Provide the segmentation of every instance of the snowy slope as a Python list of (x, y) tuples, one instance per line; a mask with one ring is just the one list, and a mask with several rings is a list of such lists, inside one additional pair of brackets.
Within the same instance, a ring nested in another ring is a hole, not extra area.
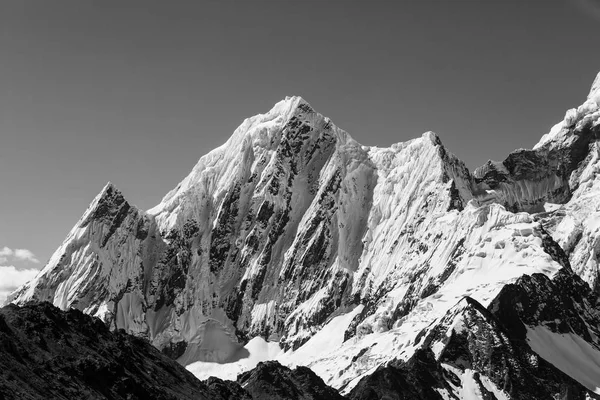
[(597, 297), (583, 281), (567, 267), (562, 269), (551, 279), (543, 274), (525, 275), (512, 284), (505, 285), (492, 302), (486, 307), (471, 297), (466, 297), (450, 309), (443, 318), (419, 333), (416, 342), (421, 346), (407, 359), (393, 359), (370, 372), (352, 387), (348, 394), (351, 399), (378, 398), (423, 399), (583, 399), (600, 398), (597, 393), (598, 319)]
[[(418, 339), (446, 319), (459, 318), (455, 307), (467, 296), (487, 308), (506, 286), (526, 274), (539, 273), (552, 278), (562, 268), (572, 269), (591, 285), (598, 288), (597, 242), (600, 223), (597, 191), (599, 112), (596, 80), (587, 101), (569, 113), (531, 150), (517, 150), (502, 162), (489, 162), (471, 175), (463, 163), (446, 150), (438, 136), (431, 131), (414, 140), (384, 148), (362, 146), (299, 97), (287, 97), (268, 112), (245, 120), (226, 143), (201, 158), (190, 174), (155, 207), (146, 212), (135, 208), (110, 184), (103, 189), (40, 274), (9, 298), (16, 303), (47, 300), (62, 308), (77, 308), (99, 317), (112, 326), (148, 338), (157, 347), (201, 376), (245, 371), (265, 359), (264, 352), (288, 365), (308, 365), (329, 384), (347, 392), (380, 366), (393, 361), (408, 362), (423, 345)], [(461, 370), (460, 385), (465, 394), (476, 380), (493, 392), (496, 387), (471, 368)], [(431, 349), (438, 359), (443, 351), (433, 343)]]

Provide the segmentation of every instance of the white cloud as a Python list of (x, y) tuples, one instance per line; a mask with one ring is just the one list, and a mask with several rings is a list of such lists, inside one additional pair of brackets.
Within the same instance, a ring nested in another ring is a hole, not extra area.
[(20, 270), (12, 266), (0, 266), (0, 305), (3, 304), (7, 296), (19, 287), (34, 278), (40, 270), (36, 269), (24, 269)]
[(38, 263), (40, 262), (35, 256), (33, 252), (27, 249), (11, 249), (5, 246), (0, 251), (0, 264), (6, 263), (10, 260), (25, 261), (34, 263)]
[(17, 259), (24, 261), (29, 261), (34, 263), (38, 263), (40, 262), (30, 250), (26, 249), (15, 249), (14, 252), (14, 257)]
[(5, 263), (7, 262), (9, 257), (13, 256), (14, 253), (13, 250), (7, 247), (2, 247), (4, 248), (0, 249), (0, 263)]

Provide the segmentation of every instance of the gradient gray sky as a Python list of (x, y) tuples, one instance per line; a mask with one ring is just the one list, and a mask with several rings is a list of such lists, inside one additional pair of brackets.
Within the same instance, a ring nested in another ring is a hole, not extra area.
[[(105, 183), (110, 180), (122, 191), (128, 200), (146, 210), (155, 204), (189, 172), (199, 157), (225, 141), (244, 118), (267, 110), (286, 95), (300, 95), (363, 144), (383, 146), (417, 137), (426, 130), (436, 131), (448, 148), (474, 168), (489, 159), (502, 159), (514, 148), (532, 146), (568, 109), (583, 102), (595, 75), (600, 69), (598, 0), (496, 1), (352, 1), (348, 0), (300, 1), (44, 1), (0, 0), (0, 249), (11, 249), (13, 257), (2, 263), (22, 269), (42, 266)], [(14, 257), (14, 249), (30, 249), (42, 263)]]

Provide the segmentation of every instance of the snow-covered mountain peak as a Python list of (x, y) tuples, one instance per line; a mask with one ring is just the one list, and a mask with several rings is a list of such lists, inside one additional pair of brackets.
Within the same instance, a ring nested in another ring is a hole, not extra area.
[(31, 281), (14, 292), (8, 299), (20, 298), (21, 302), (32, 301), (49, 301), (64, 310), (77, 304), (78, 308), (92, 314), (103, 315), (107, 311), (104, 296), (110, 292), (122, 290), (123, 280), (129, 273), (130, 264), (122, 268), (125, 259), (131, 260), (132, 254), (127, 251), (128, 246), (135, 247), (148, 236), (149, 222), (148, 217), (144, 213), (128, 203), (118, 189), (109, 181), (92, 201), (82, 216), (69, 233), (62, 244), (54, 253), (42, 271)]
[(425, 138), (429, 139), (434, 145), (442, 145), (441, 139), (439, 137), (436, 133), (432, 131), (429, 131), (422, 134), (422, 137)]
[(302, 169), (309, 166), (312, 157), (325, 147), (329, 148), (331, 153), (339, 156), (333, 158), (339, 163), (345, 163), (351, 158), (366, 163), (374, 162), (381, 154), (386, 154), (390, 151), (397, 153), (417, 142), (436, 147), (435, 155), (447, 162), (464, 165), (455, 156), (445, 150), (438, 136), (432, 132), (426, 132), (419, 138), (404, 142), (397, 143), (388, 148), (362, 146), (351, 137), (348, 133), (334, 125), (330, 119), (315, 111), (306, 100), (298, 96), (291, 96), (279, 101), (268, 112), (245, 119), (224, 144), (201, 158), (191, 172), (177, 187), (167, 194), (159, 204), (147, 212), (152, 215), (156, 215), (162, 231), (167, 230), (175, 223), (170, 212), (183, 205), (178, 199), (186, 194), (199, 190), (200, 186), (228, 187), (243, 174), (262, 174), (273, 168), (281, 168), (281, 164), (292, 162), (294, 169)]
[[(600, 215), (584, 232), (581, 220), (599, 211), (595, 178), (600, 167), (598, 104), (591, 100), (568, 114), (562, 126), (532, 150), (518, 149), (501, 162), (490, 161), (471, 175), (463, 162), (446, 150), (438, 135), (430, 131), (414, 139), (383, 148), (362, 146), (296, 95), (278, 102), (268, 112), (245, 119), (224, 144), (200, 158), (188, 176), (147, 213), (129, 205), (114, 185), (106, 184), (40, 275), (12, 295), (10, 301), (47, 300), (63, 308), (74, 307), (99, 317), (110, 325), (147, 338), (157, 347), (185, 365), (193, 363), (200, 369), (240, 358), (262, 341), (285, 352), (282, 361), (307, 364), (337, 387), (356, 384), (356, 379), (393, 358), (409, 359), (428, 330), (446, 316), (450, 324), (458, 314), (471, 311), (451, 307), (467, 295), (484, 309), (503, 288), (527, 273), (541, 273), (551, 277), (568, 264), (592, 286), (597, 282)], [(583, 235), (587, 244), (572, 252)], [(577, 257), (587, 255), (585, 266)], [(565, 247), (567, 256), (553, 239)]]
[[(293, 96), (276, 103), (269, 112), (245, 119), (226, 143), (201, 158), (191, 172), (175, 189), (168, 193), (158, 205), (147, 212), (152, 215), (156, 215), (161, 231), (168, 230), (174, 222), (171, 211), (183, 206), (181, 198), (203, 190), (213, 191), (217, 188), (229, 188), (241, 179), (246, 179), (251, 176), (265, 178), (258, 186), (265, 187), (273, 175), (279, 174), (287, 168), (291, 168), (294, 175), (300, 170), (315, 168), (311, 163), (316, 161), (317, 156), (322, 162), (333, 153), (356, 154), (360, 152), (360, 145), (352, 139), (350, 135), (333, 124), (330, 119), (316, 112), (305, 100), (298, 96)], [(311, 179), (317, 178), (312, 171)]]
[(267, 135), (271, 140), (273, 135), (283, 135), (283, 129), (275, 130), (256, 129), (259, 128), (265, 128), (265, 124), (272, 124), (277, 126), (282, 129), (287, 122), (294, 117), (299, 118), (310, 119), (310, 114), (314, 114), (315, 119), (329, 119), (317, 113), (306, 100), (299, 96), (286, 96), (284, 99), (276, 103), (268, 112), (259, 114), (245, 119), (241, 125), (236, 129), (231, 137), (225, 145), (236, 143), (249, 135), (249, 139), (256, 140)]
[(97, 196), (100, 197), (104, 195), (107, 192), (111, 190), (117, 190), (116, 186), (110, 181), (108, 181)]
[(294, 96), (287, 96), (283, 99), (274, 105), (270, 112), (276, 112), (280, 109), (289, 110), (293, 110), (297, 109), (300, 105), (310, 105), (307, 101), (300, 96), (292, 95)]
[(121, 192), (109, 181), (92, 201), (80, 221), (79, 225), (84, 225), (88, 219), (99, 219), (111, 214), (120, 208), (126, 201)]
[[(424, 235), (434, 227), (438, 216), (449, 210), (462, 210), (471, 197), (469, 172), (461, 161), (445, 150), (438, 136), (430, 131), (418, 138), (386, 148), (363, 147), (299, 97), (289, 97), (276, 104), (269, 112), (245, 119), (226, 143), (201, 158), (188, 176), (155, 207), (145, 213), (128, 204), (118, 190), (109, 184), (101, 191), (39, 279), (14, 296), (21, 302), (31, 299), (50, 300), (62, 307), (78, 307), (102, 318), (109, 323), (149, 337), (160, 348), (190, 344), (174, 352), (188, 361), (210, 358), (221, 362), (235, 346), (234, 332), (240, 337), (263, 335), (281, 339), (283, 346), (298, 347), (315, 332), (304, 321), (309, 318), (313, 327), (322, 324), (341, 303), (353, 309), (360, 298), (376, 296), (394, 282), (388, 276), (399, 276), (427, 257), (432, 236), (415, 242), (411, 235)], [(230, 343), (221, 353), (208, 356), (200, 354), (198, 344), (215, 329), (223, 333)], [(394, 266), (393, 258), (405, 257), (405, 262)], [(210, 324), (206, 331), (198, 331), (198, 324)], [(375, 324), (381, 317), (378, 313), (370, 318)], [(395, 243), (386, 238), (401, 235)], [(122, 312), (132, 317), (121, 318)]]
[(113, 201), (117, 197), (122, 197), (122, 195), (118, 189), (109, 181), (105, 185), (92, 200), (89, 205), (84, 215), (88, 214), (98, 207), (100, 205), (104, 203)]

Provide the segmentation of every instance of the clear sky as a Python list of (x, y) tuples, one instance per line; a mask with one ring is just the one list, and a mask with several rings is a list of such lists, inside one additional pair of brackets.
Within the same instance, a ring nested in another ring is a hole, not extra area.
[(582, 103), (600, 66), (600, 7), (597, 0), (352, 1), (348, 0), (210, 1), (46, 1), (0, 0), (0, 266), (13, 265), (19, 270), (41, 267), (106, 182), (112, 180), (130, 202), (144, 209), (152, 207), (189, 172), (199, 157), (225, 141), (244, 118), (266, 111), (287, 95), (300, 95), (363, 144), (385, 146), (416, 137), (428, 130), (436, 131), (448, 148), (473, 168), (490, 159), (503, 159), (513, 148), (530, 147), (570, 108)]

